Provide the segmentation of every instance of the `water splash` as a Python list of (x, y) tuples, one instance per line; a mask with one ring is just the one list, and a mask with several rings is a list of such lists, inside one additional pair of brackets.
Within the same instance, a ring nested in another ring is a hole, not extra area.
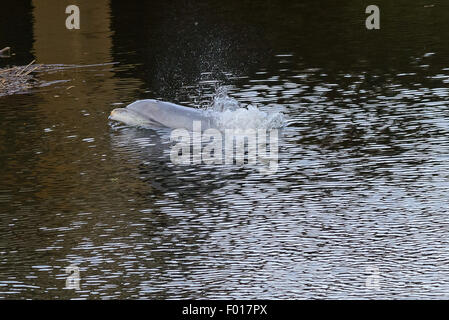
[(265, 112), (261, 110), (256, 106), (251, 104), (244, 106), (235, 99), (229, 96), (228, 93), (229, 87), (219, 87), (210, 106), (207, 110), (215, 119), (216, 124), (220, 130), (231, 129), (264, 129), (269, 130), (283, 127), (285, 123), (284, 115), (280, 112)]
[(210, 110), (211, 109), (217, 112), (232, 111), (234, 111), (241, 107), (240, 106), (239, 102), (233, 98), (228, 96), (228, 90), (231, 88), (228, 86), (222, 86), (217, 88), (211, 106)]

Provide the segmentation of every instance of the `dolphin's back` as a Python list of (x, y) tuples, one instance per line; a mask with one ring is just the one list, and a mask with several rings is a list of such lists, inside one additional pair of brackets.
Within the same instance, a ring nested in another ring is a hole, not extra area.
[(149, 99), (144, 100), (139, 100), (127, 106), (126, 108), (137, 113), (151, 121), (166, 127), (173, 128), (184, 128), (193, 131), (193, 121), (201, 121), (201, 129), (205, 130), (214, 126), (212, 117), (207, 115), (203, 110), (200, 110), (182, 106), (172, 103)]

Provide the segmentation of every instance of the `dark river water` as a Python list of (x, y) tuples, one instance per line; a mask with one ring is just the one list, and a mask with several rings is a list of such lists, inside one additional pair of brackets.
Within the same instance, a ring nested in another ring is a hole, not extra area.
[[(380, 9), (380, 30), (365, 29), (366, 9), (370, 1), (241, 1), (231, 4), (226, 1), (184, 1), (174, 4), (129, 1), (36, 1), (2, 2), (0, 13), (0, 49), (9, 46), (15, 55), (0, 59), (0, 68), (32, 62), (43, 64), (34, 74), (35, 84), (27, 90), (0, 96), (0, 299), (185, 299), (250, 298), (273, 299), (359, 298), (366, 299), (449, 298), (449, 40), (449, 3), (445, 1), (376, 1)], [(119, 125), (107, 120), (111, 110), (139, 99), (156, 98), (198, 108), (208, 105), (220, 86), (228, 86), (228, 95), (243, 105), (256, 104), (263, 110), (283, 110), (286, 126), (281, 132), (277, 172), (265, 175), (248, 165), (174, 165), (170, 160), (170, 143), (166, 132)], [(65, 6), (77, 3), (80, 9), (80, 30), (67, 30)], [(68, 266), (79, 268), (79, 290), (67, 288)]]

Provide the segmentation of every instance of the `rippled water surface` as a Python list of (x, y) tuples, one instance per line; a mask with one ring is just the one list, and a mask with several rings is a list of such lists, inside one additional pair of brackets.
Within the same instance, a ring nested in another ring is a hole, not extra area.
[[(0, 298), (88, 298), (204, 299), (229, 298), (295, 299), (310, 298), (449, 298), (449, 108), (449, 80), (448, 5), (443, 1), (381, 1), (381, 30), (365, 30), (366, 5), (324, 1), (270, 2), (227, 4), (223, 1), (185, 2), (178, 4), (138, 4), (128, 1), (80, 1), (81, 30), (65, 29), (65, 2), (54, 0), (4, 4), (9, 9), (0, 11), (0, 47), (10, 46), (16, 55), (0, 59), (0, 68), (36, 61), (45, 65), (35, 73), (36, 85), (26, 91), (0, 97)], [(228, 95), (243, 105), (253, 104), (265, 111), (282, 110), (287, 122), (279, 141), (279, 159), (277, 172), (267, 175), (250, 165), (174, 165), (170, 160), (169, 131), (140, 129), (108, 122), (109, 111), (142, 98), (156, 98), (198, 108), (208, 106), (220, 86), (229, 86)], [(80, 290), (65, 289), (68, 265), (80, 267)]]

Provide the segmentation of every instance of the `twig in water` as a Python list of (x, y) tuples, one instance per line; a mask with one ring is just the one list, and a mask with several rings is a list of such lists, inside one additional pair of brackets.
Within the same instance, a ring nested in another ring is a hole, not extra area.
[(18, 73), (17, 72), (16, 76), (20, 76), (25, 69), (26, 69), (36, 61), (34, 60), (31, 62), (26, 66)]

